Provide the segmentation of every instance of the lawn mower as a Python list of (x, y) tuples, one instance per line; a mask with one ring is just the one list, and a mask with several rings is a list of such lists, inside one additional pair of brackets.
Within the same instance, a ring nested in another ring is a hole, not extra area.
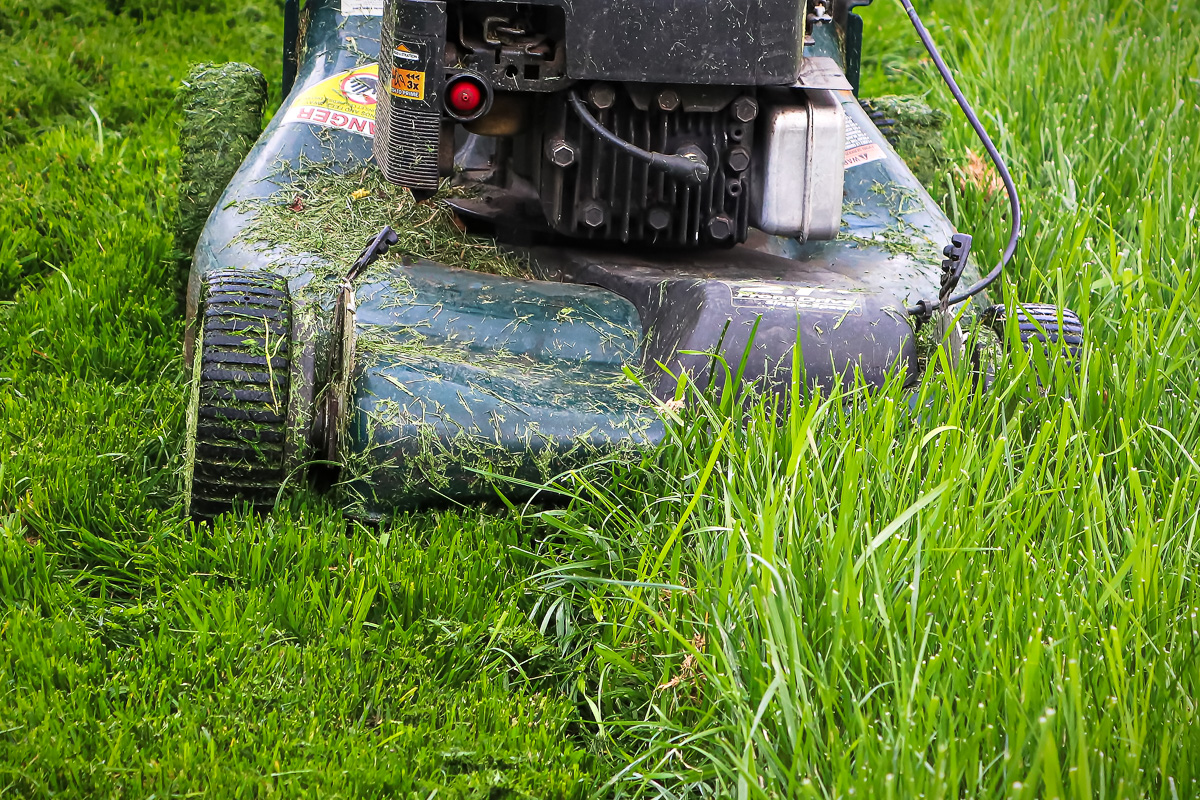
[[(968, 302), (1002, 325), (1004, 309), (988, 305), (986, 291), (1015, 251), (1021, 209), (1009, 173), (911, 7), (913, 25), (992, 158), (1009, 194), (1012, 235), (997, 266), (982, 276), (970, 258), (971, 236), (957, 232), (857, 99), (864, 25), (854, 10), (870, 0), (311, 0), (285, 8), (284, 104), (259, 136), (265, 83), (250, 67), (194, 71), (184, 144), (185, 214), (202, 217), (188, 280), (185, 352), (192, 374), (186, 455), (189, 510), (202, 518), (244, 505), (270, 509), (285, 487), (313, 483), (332, 488), (348, 513), (367, 520), (430, 503), (464, 503), (525, 495), (568, 469), (643, 451), (665, 435), (661, 407), (678, 401), (685, 380), (719, 389), (732, 380), (766, 393), (791, 386), (880, 385), (893, 369), (919, 379), (918, 332), (932, 325), (952, 340), (956, 307)], [(482, 240), (514, 270), (488, 270), (453, 252), (434, 261), (405, 243), (421, 239), (424, 211), (461, 228), (462, 254)], [(1017, 314), (1023, 338), (1080, 344), (1082, 329), (1073, 313), (1050, 306), (1024, 306)], [(362, 230), (347, 258), (360, 200), (409, 209), (403, 223)], [(211, 189), (194, 189), (206, 164)], [(219, 163), (241, 164), (230, 177)]]

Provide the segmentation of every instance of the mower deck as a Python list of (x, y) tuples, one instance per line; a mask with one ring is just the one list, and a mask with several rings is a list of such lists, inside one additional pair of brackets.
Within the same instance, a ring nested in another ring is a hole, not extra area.
[[(210, 276), (241, 269), (286, 278), (292, 318), (288, 351), (287, 444), (276, 474), (290, 480), (312, 462), (335, 463), (343, 503), (358, 516), (371, 517), (440, 499), (463, 502), (491, 498), (499, 476), (538, 485), (559, 472), (616, 452), (634, 450), (659, 441), (663, 428), (654, 403), (674, 396), (679, 374), (724, 380), (713, 359), (719, 355), (735, 369), (748, 351), (744, 378), (766, 390), (788, 385), (796, 362), (809, 386), (852, 381), (856, 371), (874, 385), (899, 366), (917, 379), (915, 340), (904, 306), (938, 293), (942, 254), (954, 228), (847, 90), (840, 95), (854, 134), (848, 149), (842, 231), (835, 241), (807, 243), (759, 234), (736, 248), (678, 253), (537, 245), (526, 250), (536, 280), (500, 277), (394, 255), (376, 262), (353, 283), (350, 306), (338, 320), (337, 280), (351, 265), (331, 263), (324, 255), (246, 240), (257, 209), (286, 201), (289, 176), (316, 162), (350, 173), (371, 161), (370, 127), (335, 109), (365, 99), (376, 82), (360, 56), (378, 40), (378, 18), (341, 15), (329, 4), (319, 6), (308, 27), (308, 52), (293, 90), (215, 207), (197, 247), (187, 298), (191, 335), (200, 333)], [(357, 107), (362, 120), (371, 112), (368, 102)], [(629, 376), (642, 376), (648, 393)]]

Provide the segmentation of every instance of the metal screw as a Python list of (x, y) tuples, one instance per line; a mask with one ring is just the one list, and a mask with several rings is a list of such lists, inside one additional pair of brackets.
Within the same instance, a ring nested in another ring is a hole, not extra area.
[(669, 227), (671, 220), (671, 215), (668, 210), (660, 207), (657, 207), (650, 210), (647, 219), (649, 226), (656, 231), (662, 231)]
[(562, 168), (568, 167), (575, 163), (577, 153), (574, 147), (569, 143), (559, 138), (548, 143), (548, 156), (551, 162), (556, 166)]
[(680, 106), (681, 100), (677, 92), (671, 89), (664, 89), (657, 95), (657, 102), (660, 109), (666, 112), (673, 112)]
[(733, 222), (727, 215), (719, 215), (710, 219), (707, 227), (709, 235), (714, 241), (723, 241), (729, 238), (733, 235)]
[(749, 167), (751, 159), (750, 153), (743, 147), (735, 147), (730, 150), (727, 155), (727, 163), (730, 169), (736, 172), (743, 172)]
[(731, 112), (734, 118), (743, 123), (748, 123), (752, 121), (757, 117), (759, 109), (757, 101), (749, 96), (741, 96), (731, 104)]
[(601, 227), (605, 223), (607, 216), (606, 211), (602, 205), (595, 201), (591, 201), (583, 206), (582, 211), (583, 222), (589, 227), (594, 229)]
[(591, 105), (598, 110), (604, 110), (611, 107), (615, 103), (616, 91), (611, 84), (600, 82), (592, 85), (588, 91), (588, 99)]

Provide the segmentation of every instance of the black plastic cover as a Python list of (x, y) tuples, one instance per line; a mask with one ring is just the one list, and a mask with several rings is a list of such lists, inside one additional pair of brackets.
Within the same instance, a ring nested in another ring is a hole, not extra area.
[(755, 85), (792, 85), (802, 62), (806, 6), (804, 0), (575, 0), (532, 0), (533, 5), (560, 6), (566, 17), (567, 73), (573, 79), (694, 84)]

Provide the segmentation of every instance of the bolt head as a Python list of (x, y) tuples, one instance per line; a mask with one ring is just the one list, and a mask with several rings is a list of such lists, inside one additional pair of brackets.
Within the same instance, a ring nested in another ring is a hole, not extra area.
[(548, 156), (551, 162), (556, 166), (562, 168), (568, 167), (575, 163), (576, 157), (576, 151), (574, 147), (566, 141), (560, 140), (556, 140), (550, 143)]
[(731, 106), (731, 112), (734, 118), (740, 122), (744, 123), (748, 123), (752, 121), (757, 117), (759, 109), (757, 101), (751, 97), (743, 96), (735, 100)]
[(659, 108), (663, 111), (668, 112), (672, 112), (679, 108), (681, 104), (681, 100), (677, 92), (672, 89), (664, 89), (657, 95), (657, 103)]
[(727, 164), (732, 171), (740, 173), (746, 170), (750, 166), (751, 158), (749, 151), (742, 147), (735, 147), (730, 150), (727, 156)]
[(657, 207), (650, 210), (646, 220), (649, 226), (656, 231), (662, 231), (669, 227), (671, 220), (671, 215), (668, 210), (660, 207)]
[(733, 234), (734, 229), (732, 220), (727, 215), (719, 215), (710, 219), (707, 227), (709, 235), (714, 241), (724, 241), (730, 238)]
[(600, 204), (595, 202), (591, 202), (584, 206), (582, 215), (584, 223), (591, 228), (599, 228), (605, 223), (607, 215), (604, 208)]
[(588, 91), (588, 100), (591, 105), (598, 110), (604, 110), (611, 107), (615, 103), (616, 93), (615, 88), (610, 84), (601, 82), (592, 85)]

